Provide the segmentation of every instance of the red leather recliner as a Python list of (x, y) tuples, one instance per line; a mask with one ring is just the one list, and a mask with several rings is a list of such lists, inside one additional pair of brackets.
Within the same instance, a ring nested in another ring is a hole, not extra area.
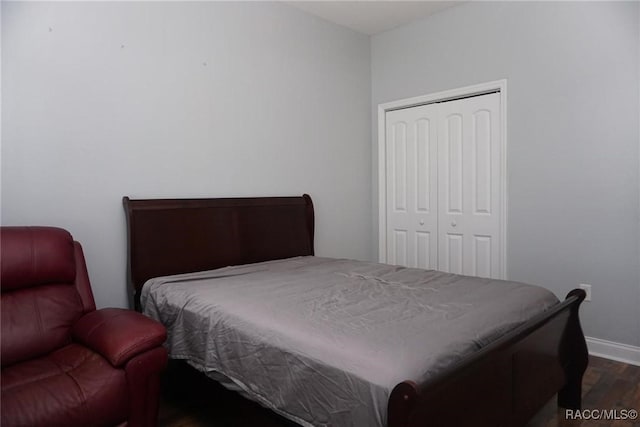
[(166, 330), (161, 324), (134, 311), (114, 308), (96, 310), (81, 246), (63, 229), (45, 227), (1, 227), (0, 231), (1, 339), (1, 427), (22, 426), (65, 426), (156, 426), (161, 374), (167, 362), (167, 353), (162, 344), (166, 338)]

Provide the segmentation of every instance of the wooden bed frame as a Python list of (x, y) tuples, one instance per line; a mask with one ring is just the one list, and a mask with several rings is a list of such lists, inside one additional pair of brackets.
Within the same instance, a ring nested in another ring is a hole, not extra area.
[[(575, 289), (569, 293), (564, 301), (459, 362), (428, 382), (419, 384), (408, 379), (394, 387), (388, 402), (388, 427), (448, 426), (505, 427), (523, 426), (557, 393), (558, 406), (578, 410), (581, 406), (581, 383), (588, 361), (587, 348), (578, 315), (579, 306), (586, 296), (583, 290)], [(237, 265), (314, 254), (314, 212), (311, 197), (305, 194), (301, 197), (270, 197), (248, 198), (132, 200), (127, 197), (123, 199), (127, 219), (129, 284), (136, 308), (140, 309), (139, 294), (144, 282), (153, 277), (212, 269), (230, 265)]]

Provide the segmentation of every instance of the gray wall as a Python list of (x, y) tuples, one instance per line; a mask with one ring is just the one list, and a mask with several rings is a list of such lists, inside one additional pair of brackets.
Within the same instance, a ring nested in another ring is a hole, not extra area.
[(2, 2), (2, 224), (44, 224), (66, 227), (84, 246), (98, 306), (125, 306), (125, 230), (121, 197), (199, 197), (312, 194), (317, 209), (316, 246), (317, 254), (361, 259), (370, 257), (370, 49), (369, 38), (279, 3), (81, 2), (59, 3)]
[(177, 197), (312, 194), (317, 210), (317, 253), (323, 255), (368, 259), (377, 253), (376, 117), (370, 113), (379, 103), (502, 78), (508, 78), (509, 277), (549, 287), (561, 296), (579, 283), (592, 283), (594, 301), (584, 306), (583, 315), (587, 335), (640, 346), (640, 231), (639, 120), (640, 4), (631, 2), (585, 3), (468, 3), (370, 39), (278, 3), (2, 3), (2, 81), (1, 212), (3, 224), (48, 224), (66, 227), (84, 244), (98, 305), (125, 306), (125, 233), (121, 197)]
[[(592, 283), (593, 302), (583, 305), (583, 322), (587, 336), (640, 346), (640, 253), (639, 171), (640, 63), (639, 2), (535, 2), (472, 2), (440, 12), (430, 18), (372, 37), (372, 102), (374, 109), (380, 103), (503, 78), (508, 78), (508, 278), (543, 285), (562, 297), (580, 283)], [(377, 206), (377, 172), (373, 169), (373, 208)], [(374, 208), (373, 231), (377, 236), (377, 212)], [(372, 165), (378, 165), (375, 150)], [(377, 138), (374, 120), (374, 145)]]

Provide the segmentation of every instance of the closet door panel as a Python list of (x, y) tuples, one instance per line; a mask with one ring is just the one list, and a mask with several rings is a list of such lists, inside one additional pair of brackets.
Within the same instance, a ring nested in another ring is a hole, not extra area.
[[(438, 266), (440, 270), (475, 276), (501, 278), (499, 245), (501, 229), (500, 205), (501, 201), (500, 105), (500, 98), (498, 93), (456, 100), (438, 104), (438, 162), (439, 226), (438, 230), (439, 262)], [(451, 240), (454, 236), (461, 249), (451, 250)], [(462, 256), (458, 259), (461, 250)]]
[(387, 249), (386, 258), (388, 263), (423, 268), (436, 268), (437, 264), (437, 134), (437, 114), (435, 104), (387, 112), (386, 117), (386, 217)]

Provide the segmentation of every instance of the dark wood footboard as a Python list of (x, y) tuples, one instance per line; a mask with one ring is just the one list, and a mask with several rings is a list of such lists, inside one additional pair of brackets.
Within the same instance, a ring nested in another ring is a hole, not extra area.
[(407, 381), (398, 384), (391, 393), (388, 405), (388, 427), (437, 427), (441, 426), (508, 427), (524, 426), (530, 418), (558, 392), (558, 406), (574, 409), (580, 408), (582, 377), (588, 362), (587, 348), (578, 315), (579, 306), (585, 297), (585, 291), (576, 288), (568, 294), (565, 301), (507, 334), (423, 384)]

